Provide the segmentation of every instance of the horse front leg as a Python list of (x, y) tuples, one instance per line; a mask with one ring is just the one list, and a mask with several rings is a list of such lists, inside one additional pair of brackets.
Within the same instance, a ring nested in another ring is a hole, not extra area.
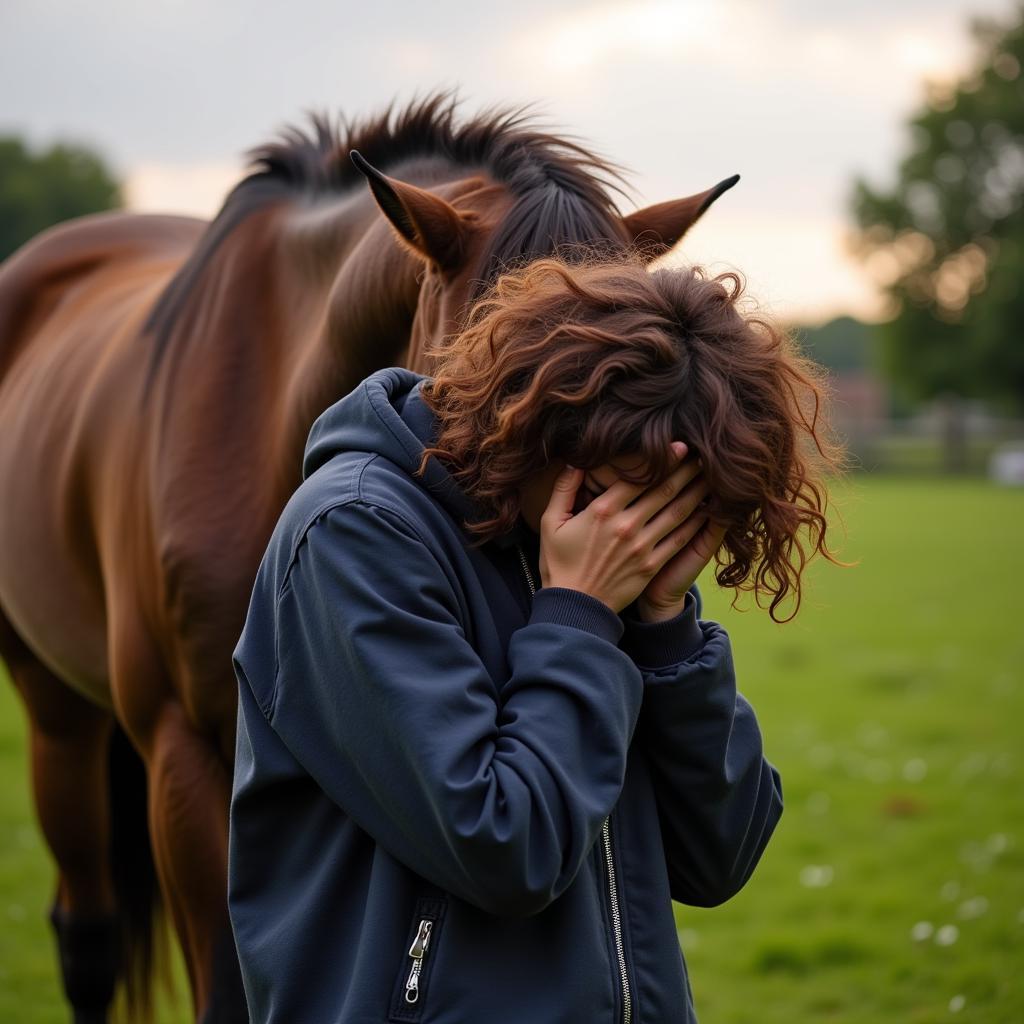
[(0, 615), (0, 653), (28, 712), (31, 772), (34, 800), (40, 826), (57, 868), (57, 884), (49, 916), (55, 935), (63, 988), (72, 1010), (74, 1024), (106, 1024), (108, 1011), (122, 967), (121, 924), (110, 861), (111, 823), (108, 758), (114, 717), (71, 690), (38, 659), (21, 640), (7, 621)]
[[(248, 1024), (248, 1015), (227, 907), (227, 845), (232, 771), (224, 756), (223, 729), (214, 729), (200, 721), (194, 703), (187, 708), (178, 685), (170, 681), (162, 665), (157, 663), (142, 634), (122, 635), (112, 647), (114, 690), (120, 717), (140, 748), (147, 765), (150, 836), (161, 889), (172, 916), (191, 985), (196, 1020), (204, 1024)], [(224, 726), (233, 736), (234, 720)]]
[(157, 864), (166, 891), (174, 902), (176, 919), (193, 986), (197, 1018), (204, 1024), (225, 1024), (248, 1019), (227, 909), (227, 831), (231, 780), (216, 745), (194, 726), (179, 703), (170, 700), (161, 709), (149, 760), (151, 832)]

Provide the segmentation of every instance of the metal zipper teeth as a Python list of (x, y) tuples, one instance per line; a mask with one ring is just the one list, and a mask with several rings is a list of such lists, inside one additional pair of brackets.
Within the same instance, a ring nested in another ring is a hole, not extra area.
[[(607, 816), (602, 826), (602, 839), (608, 876), (608, 887), (615, 943), (622, 989), (623, 1007), (623, 1024), (630, 1024), (632, 1015), (631, 996), (621, 928), (621, 917), (617, 892), (616, 878), (610, 834), (610, 816)], [(531, 594), (535, 595), (536, 589), (524, 552), (518, 544), (517, 550)]]
[(517, 545), (517, 550), (531, 595), (535, 595), (536, 589), (528, 564), (528, 562), (521, 546)]
[(623, 997), (623, 1024), (631, 1024), (631, 997), (621, 927), (621, 918), (617, 895), (616, 881), (610, 834), (610, 815), (602, 825), (602, 837), (608, 873), (608, 880), (613, 926)]

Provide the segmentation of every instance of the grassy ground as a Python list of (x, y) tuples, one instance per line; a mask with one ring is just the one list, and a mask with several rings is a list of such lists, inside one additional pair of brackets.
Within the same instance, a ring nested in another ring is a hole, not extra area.
[[(676, 907), (702, 1024), (790, 1024), (816, 1021), (1003, 1024), (1024, 1020), (1021, 951), (1024, 935), (1024, 753), (1020, 743), (1024, 703), (1024, 641), (1017, 588), (1024, 577), (1024, 495), (981, 484), (860, 479), (839, 494), (848, 531), (841, 553), (859, 566), (843, 570), (824, 565), (814, 572), (804, 609), (793, 623), (776, 627), (763, 612), (737, 613), (706, 583), (706, 616), (724, 621), (731, 634), (742, 688), (759, 713), (768, 755), (783, 773), (787, 812), (748, 888), (723, 907), (706, 910)], [(7, 685), (0, 686), (0, 1020), (53, 1024), (67, 1021), (58, 996), (52, 949), (42, 918), (51, 892), (51, 873), (27, 797), (22, 715)], [(160, 1016), (165, 1022), (185, 1020), (180, 1009)]]
[(912, 483), (875, 479), (858, 481), (840, 497), (848, 530), (842, 553), (856, 568), (817, 567), (807, 605), (792, 624), (775, 627), (763, 613), (725, 611), (724, 594), (708, 592), (706, 616), (728, 623), (742, 687), (759, 713), (768, 756), (782, 771), (786, 810), (776, 834), (749, 886), (725, 906), (710, 910), (676, 909), (702, 1021), (734, 1024), (806, 1021), (935, 1022), (958, 1019), (1003, 1024), (1024, 1020), (1021, 948), (1024, 941), (1024, 800), (1020, 725), (1024, 708), (1024, 640), (1019, 593), (1024, 567), (1024, 496), (982, 484)]

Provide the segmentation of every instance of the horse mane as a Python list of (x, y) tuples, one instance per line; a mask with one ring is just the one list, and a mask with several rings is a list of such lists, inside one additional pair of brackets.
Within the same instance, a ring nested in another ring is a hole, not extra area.
[(456, 165), (484, 168), (514, 196), (514, 202), (473, 273), (475, 298), (506, 268), (523, 261), (579, 246), (620, 246), (625, 242), (613, 193), (625, 196), (623, 168), (590, 151), (572, 137), (551, 135), (535, 122), (528, 107), (492, 107), (461, 123), (456, 118), (459, 101), (453, 90), (440, 90), (395, 111), (394, 101), (379, 115), (351, 122), (340, 114), (336, 122), (324, 111), (308, 110), (312, 131), (287, 124), (275, 139), (245, 151), (251, 171), (233, 187), (191, 254), (158, 298), (144, 326), (155, 335), (147, 389), (183, 308), (217, 249), (244, 218), (271, 203), (299, 195), (308, 201), (345, 194), (366, 181), (347, 155), (354, 148), (381, 170), (412, 158), (441, 157)]

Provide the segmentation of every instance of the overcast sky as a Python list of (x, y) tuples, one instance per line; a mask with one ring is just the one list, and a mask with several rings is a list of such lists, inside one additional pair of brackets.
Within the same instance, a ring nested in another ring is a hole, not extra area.
[(866, 276), (844, 250), (849, 190), (858, 173), (877, 183), (889, 180), (906, 143), (903, 122), (921, 101), (923, 77), (952, 79), (971, 62), (967, 20), (975, 14), (1009, 16), (1017, 7), (1011, 0), (645, 0), (615, 3), (525, 0), (499, 5), (402, 0), (353, 4), (329, 0), (148, 0), (0, 0), (0, 133), (21, 133), (36, 145), (67, 137), (97, 146), (127, 182), (130, 206), (212, 216), (228, 188), (244, 171), (243, 151), (274, 136), (283, 124), (306, 124), (309, 108), (361, 115), (441, 86), (458, 86), (467, 113), (490, 103), (536, 103), (542, 117), (631, 169), (637, 206), (699, 191), (735, 172), (743, 177), (681, 244), (678, 258), (744, 271), (752, 294), (780, 315), (812, 321), (846, 311), (877, 318), (881, 306)]

